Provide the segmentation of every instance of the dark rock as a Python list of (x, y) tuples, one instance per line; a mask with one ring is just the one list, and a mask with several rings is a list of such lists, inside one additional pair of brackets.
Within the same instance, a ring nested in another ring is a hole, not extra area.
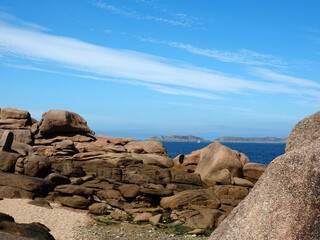
[(52, 208), (49, 202), (46, 201), (41, 199), (36, 199), (38, 200), (33, 200), (28, 202), (28, 204), (30, 204), (36, 206), (42, 207), (50, 209), (52, 209)]
[(14, 172), (15, 165), (17, 161), (20, 156), (19, 154), (11, 150), (5, 151), (3, 150), (2, 152), (0, 149), (0, 171), (9, 172)]
[(95, 191), (92, 189), (81, 186), (75, 185), (60, 185), (56, 187), (55, 187), (54, 191), (64, 194), (69, 195), (78, 195), (87, 196), (91, 196), (93, 195)]
[(32, 192), (39, 196), (44, 195), (46, 195), (49, 191), (53, 189), (53, 183), (49, 181), (43, 179), (19, 174), (5, 173), (0, 172), (0, 186), (9, 186), (18, 188)]
[(8, 186), (0, 186), (0, 197), (9, 198), (20, 198), (33, 199), (35, 195), (35, 194), (29, 191), (21, 189), (21, 188), (14, 187)]
[(0, 222), (6, 221), (11, 222), (15, 222), (14, 218), (11, 216), (7, 214), (0, 212)]
[(0, 142), (0, 148), (3, 148), (5, 150), (10, 150), (13, 142), (14, 136), (15, 135), (11, 132), (7, 130), (5, 131), (4, 131), (1, 137)]
[(69, 178), (58, 173), (50, 173), (45, 179), (54, 183), (55, 185), (59, 185), (70, 184), (71, 182)]
[(43, 156), (36, 155), (32, 155), (25, 158), (23, 162), (24, 168), (24, 174), (27, 175), (34, 177), (37, 177), (44, 178), (50, 173), (51, 169), (51, 163), (47, 157)]
[(39, 223), (21, 224), (9, 221), (2, 221), (1, 223), (0, 221), (0, 226), (1, 232), (5, 232), (14, 235), (25, 237), (32, 239), (43, 240), (54, 240), (53, 236), (49, 233), (49, 229), (43, 225)]

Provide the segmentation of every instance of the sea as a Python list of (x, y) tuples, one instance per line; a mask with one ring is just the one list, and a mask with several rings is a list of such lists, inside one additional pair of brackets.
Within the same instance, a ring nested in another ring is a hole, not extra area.
[[(222, 142), (220, 143), (232, 149), (243, 153), (249, 158), (250, 162), (268, 164), (274, 159), (279, 156), (285, 153), (285, 149), (286, 143), (236, 143), (226, 142), (224, 143)], [(193, 142), (162, 142), (170, 158), (174, 158), (180, 154), (184, 154), (185, 155), (189, 154), (193, 151), (204, 148), (205, 147), (212, 143), (210, 142), (199, 142), (201, 143)]]

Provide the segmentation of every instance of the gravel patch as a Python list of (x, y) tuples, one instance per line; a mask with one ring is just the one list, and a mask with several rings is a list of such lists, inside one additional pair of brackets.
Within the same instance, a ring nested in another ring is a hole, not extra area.
[(173, 233), (170, 233), (163, 229), (159, 229), (146, 225), (136, 225), (127, 223), (123, 223), (115, 226), (98, 226), (100, 225), (83, 226), (77, 227), (73, 229), (74, 237), (75, 240), (88, 240), (86, 239), (95, 240), (106, 240), (104, 239), (113, 240), (120, 240), (118, 239), (127, 240), (141, 240), (145, 239), (152, 240), (162, 240), (173, 239), (177, 240), (184, 239), (191, 239), (195, 240), (206, 239), (208, 238), (204, 236), (188, 235), (177, 235)]

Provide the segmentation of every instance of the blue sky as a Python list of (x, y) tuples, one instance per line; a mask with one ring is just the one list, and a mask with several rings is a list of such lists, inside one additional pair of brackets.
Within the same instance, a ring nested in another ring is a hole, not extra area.
[(0, 57), (1, 105), (29, 110), (33, 117), (40, 119), (42, 113), (50, 109), (63, 109), (79, 113), (88, 121), (88, 125), (98, 134), (132, 137), (142, 139), (155, 135), (194, 135), (209, 139), (225, 136), (265, 136), (286, 137), (299, 120), (319, 110), (320, 104), (320, 1), (287, 0), (279, 1), (234, 0), (224, 1), (202, 0), (120, 0), (54, 0), (0, 0)]

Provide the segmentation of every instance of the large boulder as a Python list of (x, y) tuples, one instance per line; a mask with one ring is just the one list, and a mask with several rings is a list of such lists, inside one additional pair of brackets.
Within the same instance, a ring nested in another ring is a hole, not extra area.
[(320, 239), (320, 229), (317, 223), (320, 222), (320, 190), (319, 186), (320, 182), (320, 142), (319, 140), (307, 146), (296, 150), (292, 150), (272, 161), (251, 192), (231, 213), (212, 234), (210, 240), (239, 239), (277, 239), (281, 240), (292, 239)]
[(320, 137), (320, 111), (317, 112), (303, 119), (296, 124), (288, 137), (286, 145), (286, 152), (287, 152), (301, 148), (309, 145)]
[(93, 132), (87, 125), (87, 123), (84, 118), (83, 118), (79, 115), (75, 113), (63, 110), (48, 110), (50, 111), (44, 113), (40, 122), (39, 127), (39, 132), (42, 136), (46, 136), (61, 133), (74, 133), (89, 134), (93, 134)]
[(201, 153), (200, 160), (194, 172), (200, 174), (202, 181), (210, 180), (210, 176), (217, 170), (228, 169), (232, 176), (242, 176), (242, 169), (243, 165), (249, 162), (249, 159), (245, 155), (231, 149), (217, 142), (214, 142), (202, 150)]

